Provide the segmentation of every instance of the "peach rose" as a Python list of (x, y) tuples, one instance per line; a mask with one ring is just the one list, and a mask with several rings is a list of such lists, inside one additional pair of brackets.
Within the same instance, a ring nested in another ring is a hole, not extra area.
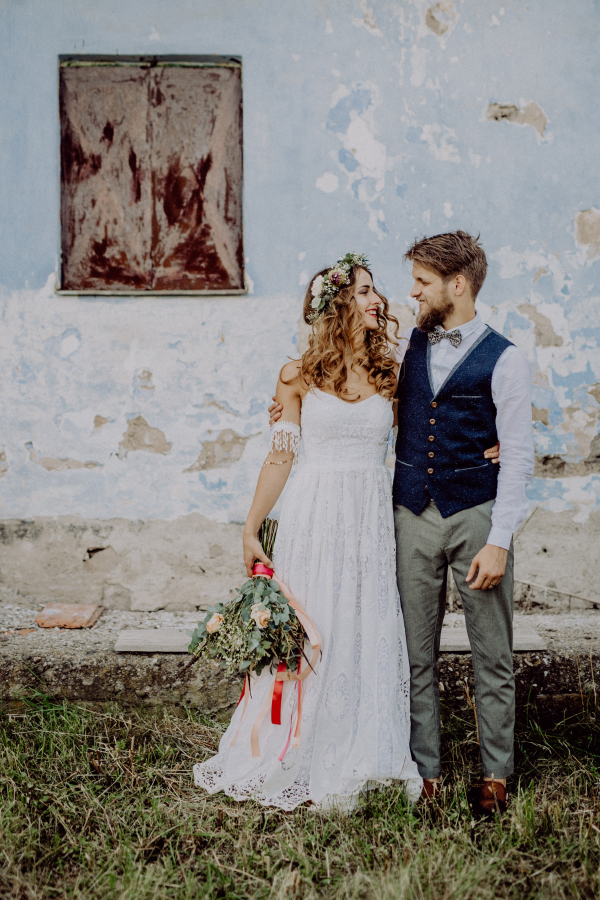
[(219, 630), (224, 620), (222, 615), (218, 613), (214, 613), (209, 621), (206, 626), (207, 632), (211, 634)]
[(258, 604), (254, 604), (252, 607), (250, 616), (255, 622), (259, 629), (264, 629), (267, 625), (271, 617), (271, 612), (267, 609), (260, 610)]

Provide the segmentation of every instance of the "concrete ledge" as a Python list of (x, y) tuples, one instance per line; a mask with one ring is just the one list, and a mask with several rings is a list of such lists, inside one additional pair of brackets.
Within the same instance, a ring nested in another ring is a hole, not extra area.
[[(9, 653), (3, 647), (0, 656), (0, 702), (19, 700), (40, 692), (56, 699), (74, 701), (118, 701), (129, 704), (188, 706), (209, 713), (232, 710), (239, 697), (242, 679), (224, 676), (218, 667), (197, 664), (180, 677), (179, 673), (188, 659), (180, 654), (124, 654), (108, 650), (80, 659), (57, 653), (49, 655)], [(585, 657), (548, 651), (515, 654), (514, 661), (518, 704), (552, 705), (569, 709), (574, 703), (594, 696), (594, 689), (600, 692), (600, 653)], [(451, 704), (464, 703), (466, 687), (473, 695), (474, 687), (471, 653), (451, 653), (441, 655), (439, 669), (441, 696)]]
[(237, 679), (224, 677), (221, 669), (216, 666), (193, 666), (180, 679), (179, 672), (188, 659), (180, 654), (163, 654), (159, 656), (134, 654), (118, 654), (110, 650), (94, 653), (93, 657), (76, 658), (60, 653), (49, 655), (7, 653), (4, 649), (0, 655), (0, 702), (23, 699), (40, 692), (56, 699), (74, 701), (118, 701), (129, 704), (164, 705), (184, 705), (210, 713), (231, 709), (239, 698), (240, 689)]
[[(181, 671), (190, 657), (183, 653), (118, 652), (114, 649), (120, 632), (125, 628), (145, 628), (150, 638), (153, 630), (168, 628), (181, 633), (194, 626), (198, 614), (106, 611), (91, 629), (40, 629), (34, 624), (32, 610), (11, 605), (0, 611), (0, 658), (0, 702), (18, 701), (38, 691), (60, 700), (93, 702), (114, 701), (131, 704), (188, 706), (212, 714), (232, 710), (239, 697), (242, 680), (225, 676), (217, 665), (196, 664), (182, 676)], [(529, 702), (555, 709), (572, 709), (600, 689), (600, 613), (545, 615), (517, 617), (537, 630), (547, 643), (549, 649), (514, 653), (518, 703), (522, 706)], [(464, 704), (467, 687), (472, 697), (474, 686), (471, 654), (466, 652), (442, 653), (439, 670), (442, 697), (452, 704)], [(463, 617), (455, 613), (445, 617), (449, 628), (463, 630)]]

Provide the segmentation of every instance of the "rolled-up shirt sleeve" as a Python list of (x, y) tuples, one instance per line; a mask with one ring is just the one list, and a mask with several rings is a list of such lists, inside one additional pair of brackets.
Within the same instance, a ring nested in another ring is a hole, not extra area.
[(505, 350), (496, 364), (492, 377), (492, 395), (496, 408), (496, 425), (500, 446), (500, 466), (497, 493), (491, 516), (491, 527), (487, 543), (509, 550), (513, 535), (524, 521), (529, 510), (526, 488), (533, 474), (534, 455), (531, 406), (531, 375), (528, 361), (516, 347), (512, 346)]

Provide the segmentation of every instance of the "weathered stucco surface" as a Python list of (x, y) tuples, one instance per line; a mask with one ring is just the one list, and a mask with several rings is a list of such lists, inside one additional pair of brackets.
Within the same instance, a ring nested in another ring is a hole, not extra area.
[(91, 520), (73, 517), (37, 518), (30, 520), (6, 520), (0, 524), (0, 588), (11, 589), (35, 604), (51, 601), (97, 603), (109, 608), (128, 610), (147, 610), (168, 609), (193, 611), (210, 605), (216, 598), (227, 599), (246, 579), (241, 553), (241, 525), (214, 523), (196, 512), (167, 522), (161, 520), (137, 521), (126, 519)]
[[(596, 552), (600, 503), (600, 200), (597, 177), (598, 120), (594, 115), (600, 62), (597, 52), (600, 9), (592, 0), (571, 4), (550, 0), (505, 3), (465, 0), (312, 0), (308, 2), (143, 0), (48, 4), (40, 0), (25, 0), (0, 7), (2, 90), (0, 97), (0, 162), (2, 245), (0, 260), (0, 348), (3, 374), (0, 401), (0, 514), (14, 538), (2, 548), (0, 568), (6, 586), (82, 598), (73, 581), (110, 604), (170, 604), (201, 594), (184, 554), (204, 568), (210, 543), (234, 548), (268, 443), (266, 410), (280, 366), (303, 346), (306, 334), (298, 327), (303, 289), (313, 271), (353, 248), (368, 253), (379, 285), (410, 324), (409, 272), (401, 266), (401, 254), (415, 235), (460, 227), (481, 234), (491, 266), (478, 306), (483, 317), (527, 354), (534, 376), (534, 430), (538, 461), (529, 496), (537, 512), (526, 533), (577, 535), (575, 544), (556, 539), (550, 565), (525, 541), (519, 570), (545, 582), (574, 579), (586, 597), (598, 582)], [(60, 249), (58, 79), (58, 53), (217, 54), (241, 55), (244, 114), (244, 236), (249, 295), (206, 298), (63, 296), (54, 293)], [(118, 579), (83, 569), (82, 552), (106, 539), (117, 558)], [(69, 543), (64, 516), (89, 530), (90, 542)], [(208, 592), (229, 588), (229, 577), (217, 575)], [(94, 543), (90, 535), (104, 524), (115, 529)], [(40, 537), (30, 540), (28, 529), (40, 526)], [(22, 533), (12, 521), (28, 521)]]

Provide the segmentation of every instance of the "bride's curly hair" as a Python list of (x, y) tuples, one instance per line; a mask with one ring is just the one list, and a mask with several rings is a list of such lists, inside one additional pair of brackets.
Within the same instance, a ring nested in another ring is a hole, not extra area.
[[(322, 315), (313, 322), (308, 349), (302, 356), (299, 374), (304, 383), (322, 389), (333, 389), (335, 394), (346, 400), (348, 392), (344, 387), (348, 377), (348, 365), (363, 365), (369, 374), (369, 380), (375, 384), (377, 392), (387, 399), (393, 399), (396, 388), (396, 378), (392, 348), (398, 344), (399, 321), (390, 313), (388, 299), (374, 288), (380, 303), (377, 314), (378, 325), (377, 329), (365, 331), (364, 320), (354, 297), (355, 284), (361, 267), (372, 276), (371, 272), (364, 266), (355, 266), (350, 271), (348, 283), (344, 285), (330, 302)], [(311, 287), (315, 278), (328, 273), (330, 267), (316, 273), (310, 281), (304, 298), (303, 315), (305, 321), (311, 325), (312, 300)]]

